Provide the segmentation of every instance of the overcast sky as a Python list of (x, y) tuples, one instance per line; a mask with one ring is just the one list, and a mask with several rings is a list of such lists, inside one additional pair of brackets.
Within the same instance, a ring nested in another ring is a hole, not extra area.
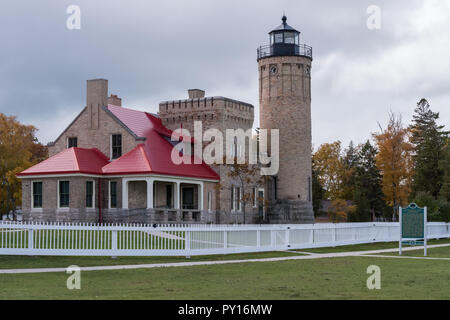
[[(322, 143), (341, 140), (345, 146), (352, 140), (356, 143), (363, 142), (378, 130), (378, 123), (386, 125), (389, 110), (402, 114), (404, 122), (409, 122), (416, 104), (423, 97), (429, 100), (433, 110), (440, 112), (440, 123), (450, 127), (450, 0), (410, 1), (382, 1), (290, 0), (283, 1), (243, 0), (181, 0), (177, 1), (135, 0), (120, 1), (104, 0), (58, 0), (22, 1), (0, 0), (0, 112), (17, 116), (21, 122), (34, 125), (39, 129), (38, 138), (44, 143), (54, 140), (85, 105), (85, 80), (95, 78), (109, 79), (109, 92), (121, 96), (124, 106), (157, 113), (159, 101), (187, 98), (187, 88), (203, 88), (208, 96), (224, 96), (253, 104), (255, 108), (255, 127), (259, 126), (256, 48), (268, 43), (268, 32), (280, 24), (284, 10), (290, 25), (301, 31), (301, 42), (312, 46), (314, 56), (312, 72), (312, 111), (313, 143), (316, 148)], [(69, 30), (66, 26), (68, 5), (78, 5), (81, 10), (81, 30)], [(369, 16), (365, 10), (372, 4), (381, 8), (381, 30), (368, 30), (366, 23)]]

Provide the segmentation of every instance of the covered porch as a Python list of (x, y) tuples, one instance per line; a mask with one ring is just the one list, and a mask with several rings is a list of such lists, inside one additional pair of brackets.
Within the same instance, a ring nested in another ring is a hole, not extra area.
[(131, 211), (145, 209), (146, 214), (154, 215), (155, 221), (166, 222), (200, 222), (202, 219), (202, 213), (204, 210), (204, 202), (203, 198), (204, 188), (204, 182), (199, 180), (181, 179), (166, 177), (128, 177), (122, 179), (122, 208)]

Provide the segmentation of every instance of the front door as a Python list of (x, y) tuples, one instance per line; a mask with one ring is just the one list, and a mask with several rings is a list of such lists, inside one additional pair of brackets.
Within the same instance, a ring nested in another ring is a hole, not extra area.
[(183, 188), (182, 189), (182, 208), (185, 209), (194, 209), (194, 188), (192, 187), (185, 187)]

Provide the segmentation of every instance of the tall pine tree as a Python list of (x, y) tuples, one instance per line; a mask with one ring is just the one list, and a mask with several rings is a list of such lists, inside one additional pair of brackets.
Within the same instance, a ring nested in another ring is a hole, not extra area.
[(380, 172), (376, 165), (375, 156), (376, 158), (377, 151), (375, 147), (371, 145), (369, 140), (364, 144), (359, 146), (356, 156), (356, 164), (354, 196), (353, 200), (356, 206), (356, 210), (353, 214), (353, 221), (374, 221), (377, 216), (381, 216), (385, 208), (384, 196), (382, 189), (382, 177)]
[(443, 156), (445, 146), (448, 132), (444, 131), (444, 126), (436, 124), (440, 114), (432, 111), (428, 102), (426, 99), (421, 99), (418, 103), (414, 111), (413, 122), (410, 127), (411, 134), (410, 141), (414, 148), (413, 158), (414, 168), (412, 188), (412, 196), (414, 197), (418, 192), (423, 191), (429, 192), (436, 200), (439, 196), (440, 190), (443, 184), (443, 178), (444, 172), (442, 167), (439, 163)]

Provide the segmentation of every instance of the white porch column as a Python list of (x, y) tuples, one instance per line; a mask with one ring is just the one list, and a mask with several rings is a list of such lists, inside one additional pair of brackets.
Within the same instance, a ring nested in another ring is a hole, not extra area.
[(122, 208), (124, 209), (128, 209), (128, 179), (124, 178), (122, 180)]
[(153, 208), (154, 204), (153, 203), (153, 189), (154, 179), (148, 178), (146, 179), (147, 185), (147, 209), (149, 209)]
[(174, 205), (175, 209), (179, 209), (181, 208), (181, 204), (180, 187), (180, 181), (179, 183), (178, 181), (174, 183)]

